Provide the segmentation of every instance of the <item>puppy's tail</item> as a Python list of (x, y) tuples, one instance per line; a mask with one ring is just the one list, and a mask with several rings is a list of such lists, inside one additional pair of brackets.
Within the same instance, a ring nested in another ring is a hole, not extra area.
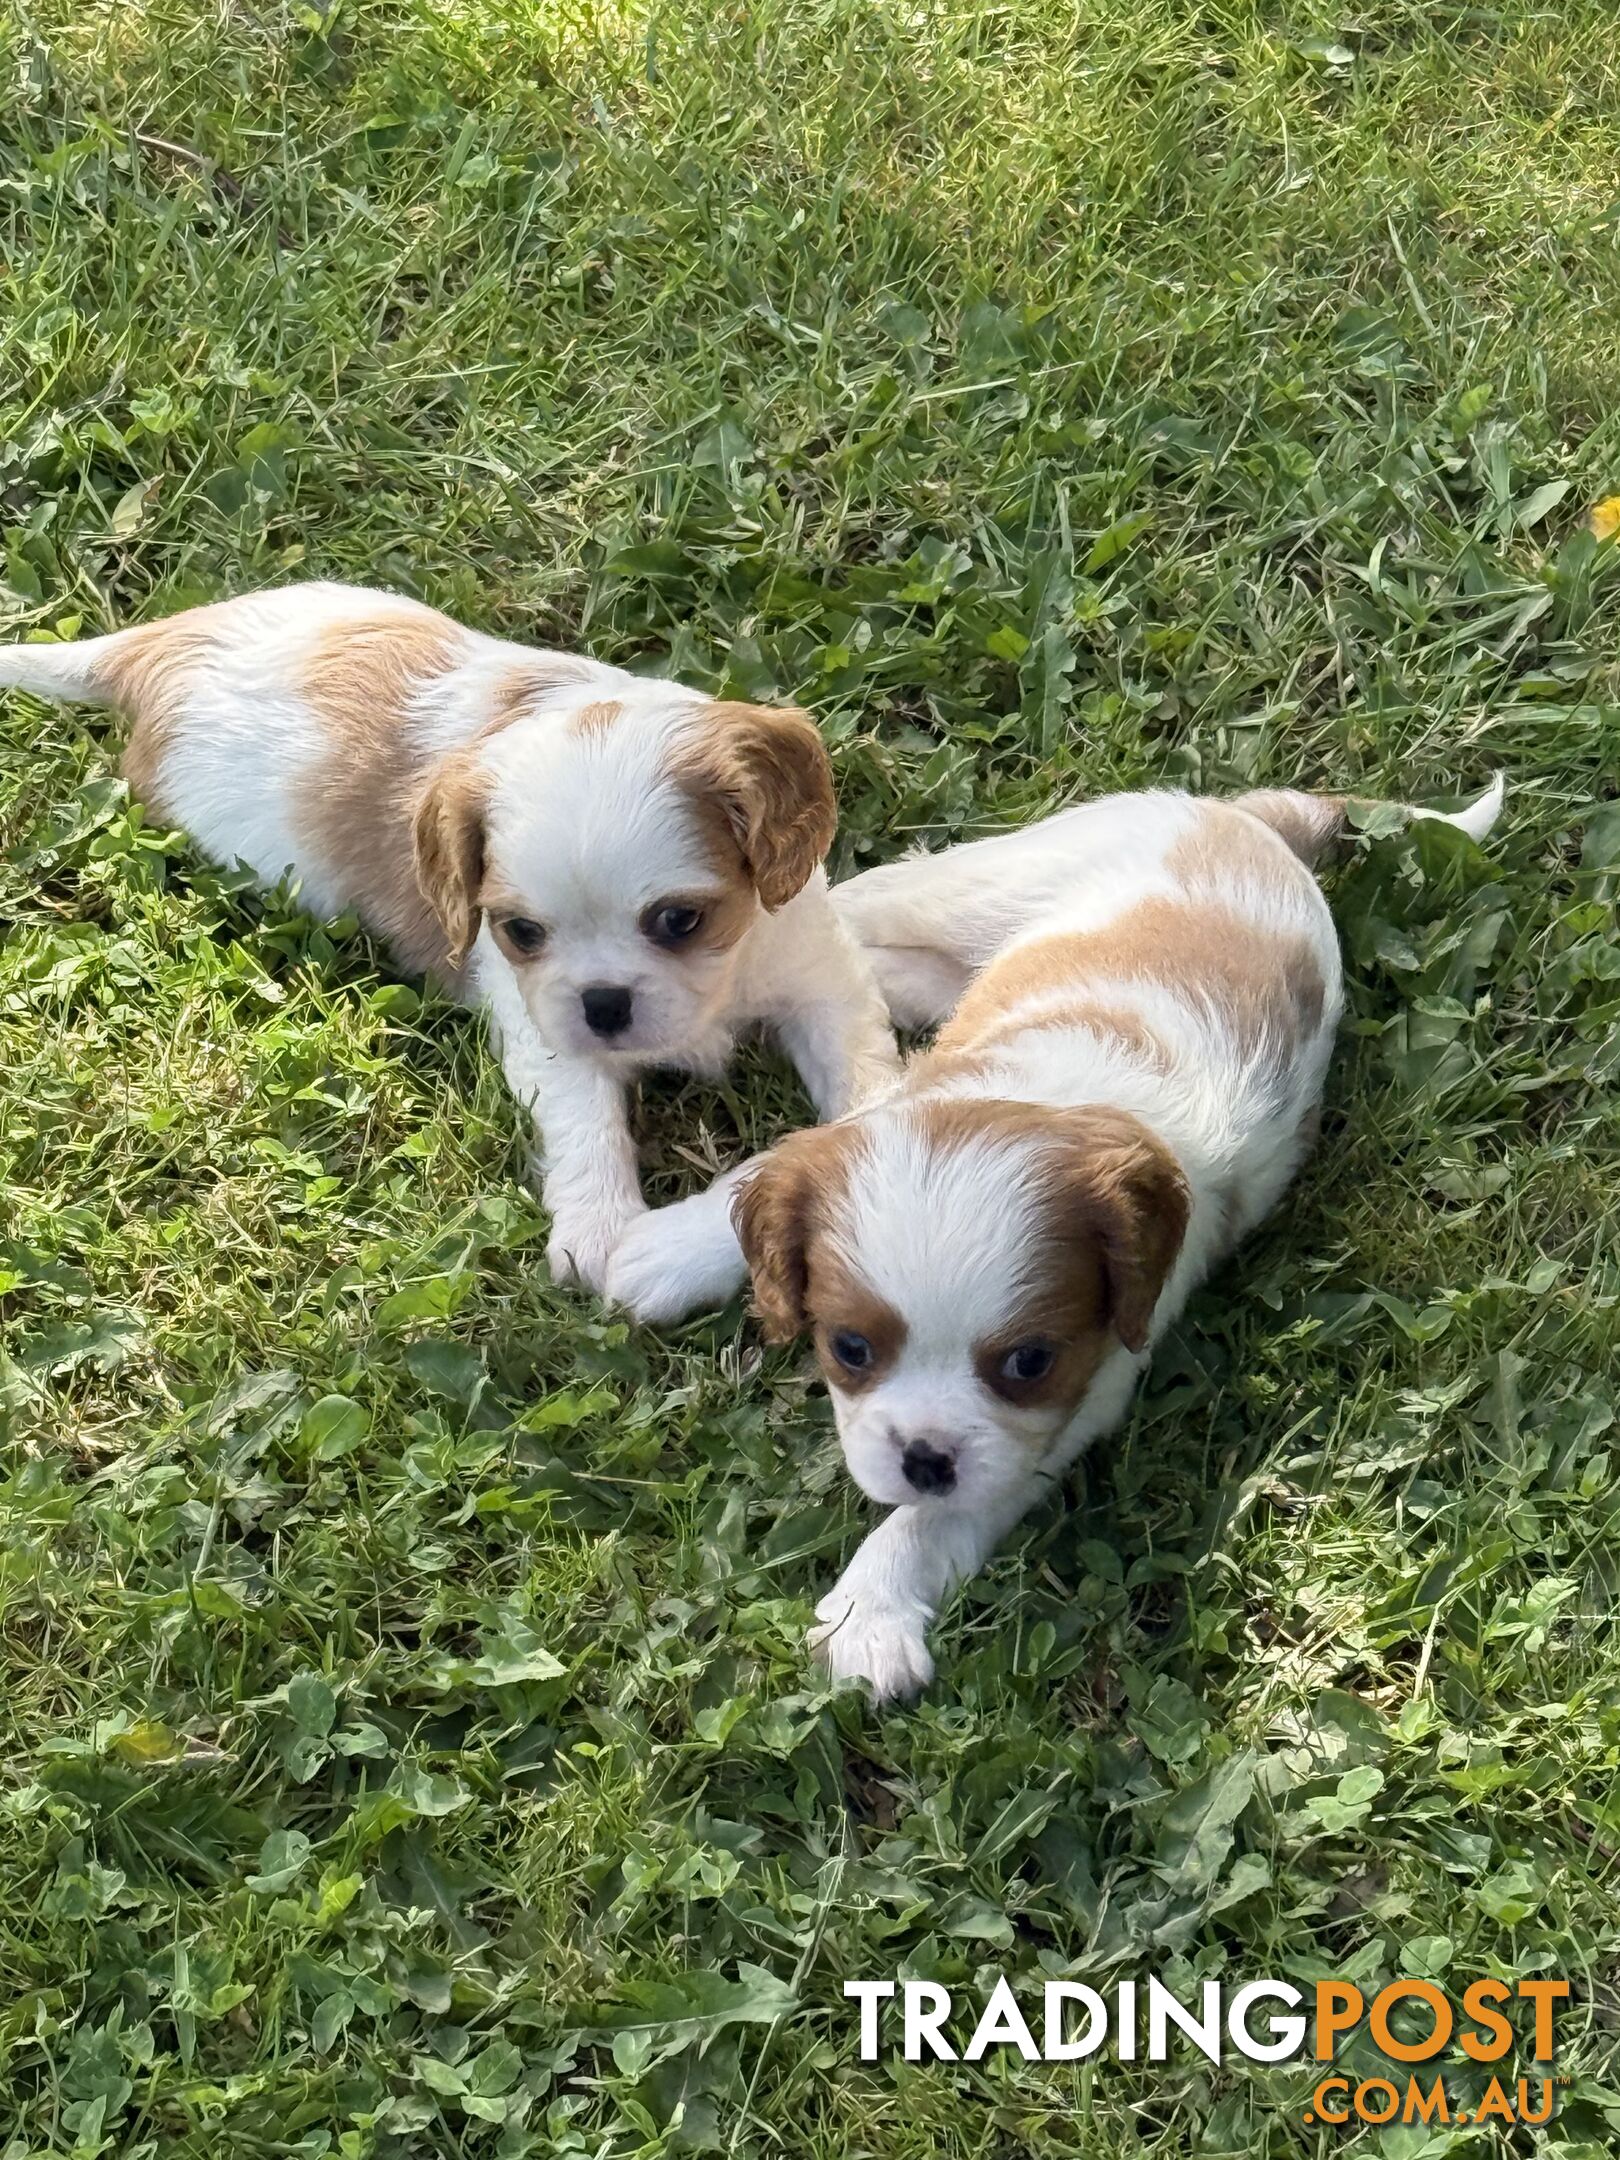
[(132, 632), (121, 632), (70, 643), (25, 643), (0, 645), (0, 689), (15, 688), (47, 700), (105, 706), (116, 702), (120, 657), (127, 649)]
[[(1305, 865), (1313, 867), (1326, 847), (1346, 830), (1351, 802), (1366, 799), (1282, 790), (1258, 790), (1235, 797), (1236, 805), (1273, 828)], [(1477, 842), (1484, 839), (1494, 827), (1505, 800), (1505, 776), (1499, 772), (1485, 791), (1458, 811), (1448, 813), (1416, 806), (1401, 805), (1410, 819), (1447, 823), (1457, 828)]]

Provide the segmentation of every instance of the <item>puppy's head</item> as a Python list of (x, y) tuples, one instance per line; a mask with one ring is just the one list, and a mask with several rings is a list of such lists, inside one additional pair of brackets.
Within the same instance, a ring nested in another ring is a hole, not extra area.
[(782, 907), (812, 878), (832, 841), (836, 818), (830, 763), (813, 723), (800, 712), (713, 701), (665, 684), (626, 682), (623, 691), (515, 708), (513, 715), (435, 765), (415, 809), (417, 877), (459, 965), (483, 923), (514, 971), (538, 1030), (559, 1048), (636, 1061), (702, 1056), (731, 991), (740, 943), (762, 912)]
[(841, 1444), (854, 1478), (875, 1501), (976, 1509), (1016, 1485), (1040, 1462), (1112, 1349), (1143, 1350), (1155, 1307), (1185, 1238), (1189, 1195), (1177, 1164), (1160, 1140), (1130, 1114), (1104, 1108), (1056, 1110), (1002, 1100), (922, 1099), (795, 1136), (775, 1149), (740, 1191), (733, 1212), (767, 1334), (779, 1340), (810, 1329), (832, 1395)]

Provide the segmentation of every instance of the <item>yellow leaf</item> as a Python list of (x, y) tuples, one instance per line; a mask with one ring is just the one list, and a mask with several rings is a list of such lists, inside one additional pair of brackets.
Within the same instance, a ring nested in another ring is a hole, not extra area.
[(1599, 541), (1609, 540), (1620, 533), (1620, 495), (1614, 495), (1604, 499), (1595, 505), (1590, 514), (1590, 528), (1594, 537)]
[(111, 1750), (132, 1766), (143, 1767), (176, 1761), (184, 1752), (184, 1741), (166, 1725), (157, 1720), (141, 1720), (111, 1739)]

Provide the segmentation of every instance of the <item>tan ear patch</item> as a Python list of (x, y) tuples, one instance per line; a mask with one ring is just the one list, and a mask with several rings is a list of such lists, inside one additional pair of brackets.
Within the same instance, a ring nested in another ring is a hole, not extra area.
[(450, 968), (459, 969), (477, 933), (481, 914), (480, 895), (485, 873), (485, 830), (491, 779), (471, 747), (442, 758), (432, 769), (419, 794), (412, 824), (413, 861), (417, 886), (442, 931)]
[(1153, 1313), (1184, 1243), (1190, 1212), (1190, 1193), (1178, 1163), (1163, 1142), (1132, 1114), (1099, 1105), (1050, 1113), (1050, 1134), (1058, 1180), (1054, 1198), (1053, 1231), (1057, 1239), (1079, 1235), (1098, 1244), (1107, 1299), (1107, 1319), (1123, 1344), (1135, 1353), (1146, 1347)]
[(836, 806), (830, 760), (813, 722), (801, 711), (719, 701), (702, 709), (683, 739), (672, 769), (677, 780), (694, 798), (719, 806), (762, 905), (769, 911), (782, 907), (804, 887), (829, 850), (836, 830)]
[[(1017, 1407), (1049, 1409), (1076, 1405), (1116, 1337), (1134, 1352), (1146, 1346), (1152, 1315), (1182, 1246), (1191, 1209), (1187, 1184), (1170, 1149), (1134, 1114), (1101, 1105), (1067, 1109), (1007, 1098), (944, 1096), (920, 1099), (909, 1109), (933, 1148), (943, 1152), (991, 1143), (1018, 1150), (1026, 1166), (1034, 1159), (1044, 1227), (1030, 1256), (1027, 1295), (994, 1337), (973, 1344), (975, 1366), (985, 1385)], [(1010, 1349), (1039, 1340), (1056, 1352), (1050, 1371), (1029, 1385), (1004, 1383), (998, 1369)]]

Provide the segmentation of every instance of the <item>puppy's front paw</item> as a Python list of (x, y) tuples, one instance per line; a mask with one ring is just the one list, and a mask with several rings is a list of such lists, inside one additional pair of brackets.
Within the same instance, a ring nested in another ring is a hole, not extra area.
[(723, 1305), (746, 1280), (746, 1268), (725, 1208), (715, 1209), (712, 1193), (643, 1214), (631, 1224), (613, 1254), (607, 1271), (605, 1295), (645, 1325), (669, 1324), (698, 1309)]
[(650, 1211), (632, 1224), (611, 1255), (605, 1274), (604, 1294), (611, 1302), (626, 1309), (637, 1322), (650, 1325), (668, 1324), (682, 1318), (693, 1302), (661, 1215), (664, 1211)]
[(612, 1219), (569, 1211), (555, 1215), (546, 1257), (553, 1282), (562, 1285), (577, 1285), (600, 1295), (604, 1294), (610, 1262), (616, 1246), (634, 1217)]
[(809, 1635), (810, 1646), (836, 1683), (865, 1682), (875, 1703), (908, 1698), (920, 1692), (933, 1678), (935, 1667), (926, 1642), (926, 1612), (916, 1604), (853, 1598), (837, 1587), (822, 1598), (816, 1609), (819, 1624)]

